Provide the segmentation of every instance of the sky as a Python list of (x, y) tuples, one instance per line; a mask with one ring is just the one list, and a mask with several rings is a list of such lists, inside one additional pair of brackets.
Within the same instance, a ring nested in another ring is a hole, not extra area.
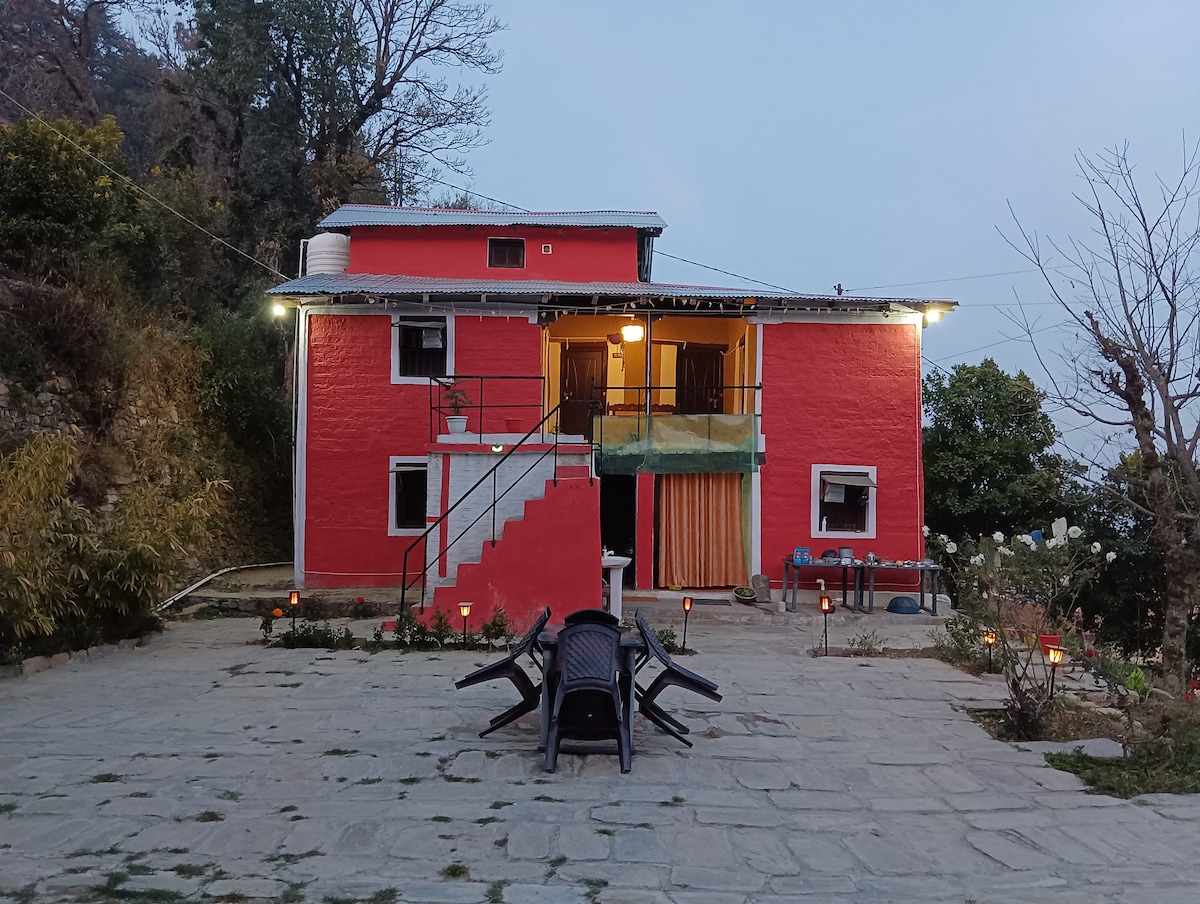
[[(531, 210), (620, 209), (658, 211), (669, 224), (655, 249), (798, 291), (824, 294), (840, 283), (848, 293), (954, 299), (962, 307), (923, 332), (926, 369), (993, 358), (1011, 374), (1022, 368), (1041, 386), (1047, 382), (1035, 356), (1009, 318), (1021, 311), (1034, 323), (1043, 356), (1051, 358), (1065, 345), (1058, 314), (1036, 274), (1011, 274), (1029, 267), (1000, 235), (1015, 233), (1010, 204), (1026, 229), (1054, 238), (1086, 237), (1092, 223), (1072, 195), (1082, 187), (1075, 158), (1125, 144), (1144, 178), (1178, 176), (1187, 144), (1200, 140), (1200, 2), (1063, 0), (1001, 4), (880, 0), (713, 2), (706, 0), (494, 0), (492, 10), (508, 27), (494, 42), (505, 53), (502, 72), (486, 80), (492, 113), (487, 146), (470, 153), (471, 179), (446, 177), (492, 197)], [(749, 283), (656, 255), (654, 280), (740, 287)], [(1088, 432), (1066, 420), (1066, 430)]]

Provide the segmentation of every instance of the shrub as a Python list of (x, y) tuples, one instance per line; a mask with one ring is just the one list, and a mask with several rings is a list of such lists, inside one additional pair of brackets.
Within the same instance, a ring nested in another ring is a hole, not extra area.
[(672, 655), (676, 655), (684, 653), (678, 642), (677, 635), (673, 628), (669, 627), (653, 629), (656, 637), (667, 653)]
[(502, 607), (496, 606), (493, 611), (491, 619), (483, 624), (481, 628), (481, 638), (490, 645), (497, 645), (502, 641), (507, 647), (515, 637), (514, 625)]
[(354, 644), (353, 633), (347, 628), (336, 629), (327, 621), (316, 622), (306, 620), (298, 624), (294, 630), (290, 629), (281, 635), (280, 642), (285, 648), (318, 648), (334, 650), (341, 649), (351, 649)]

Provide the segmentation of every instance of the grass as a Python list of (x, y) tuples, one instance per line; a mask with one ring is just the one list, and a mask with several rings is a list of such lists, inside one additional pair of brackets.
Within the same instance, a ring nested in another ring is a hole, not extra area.
[(499, 810), (513, 805), (512, 802), (496, 800), (488, 808), (494, 810)]
[(532, 798), (532, 800), (540, 802), (562, 802), (562, 800), (548, 795), (537, 795)]
[(122, 777), (121, 775), (109, 772), (107, 773), (103, 773), (93, 776), (90, 780), (91, 783), (111, 783), (120, 782)]
[(476, 824), (481, 825), (487, 825), (499, 821), (498, 817), (490, 816), (481, 818), (475, 820)]
[(596, 834), (610, 837), (616, 834), (615, 830), (607, 828), (595, 829)]
[(107, 874), (105, 885), (94, 886), (94, 890), (98, 900), (105, 901), (118, 901), (151, 902), (158, 904), (162, 902), (174, 902), (184, 900), (184, 895), (177, 891), (165, 889), (126, 889), (121, 886), (128, 880), (130, 873), (122, 871), (118, 871)]
[(669, 801), (664, 801), (660, 802), (660, 806), (669, 807), (676, 807), (681, 805), (686, 802), (685, 798), (675, 794)]
[(545, 871), (544, 876), (547, 879), (553, 878), (557, 871), (557, 869), (567, 862), (567, 857), (559, 855), (549, 861), (549, 868)]
[(293, 864), (307, 858), (321, 856), (322, 852), (316, 849), (311, 849), (302, 853), (281, 853), (270, 856), (266, 858), (267, 862), (282, 864)]
[(452, 821), (450, 817), (442, 815), (436, 815), (430, 818), (432, 821), (440, 823), (448, 823)]
[(1126, 799), (1148, 793), (1200, 793), (1200, 718), (1188, 724), (1176, 727), (1170, 735), (1150, 739), (1133, 744), (1124, 758), (1097, 758), (1078, 752), (1046, 755), (1046, 761), (1053, 767), (1076, 774), (1095, 792)]
[(457, 861), (448, 865), (441, 870), (439, 874), (444, 880), (468, 880), (470, 877), (469, 867), (462, 863)]
[(498, 880), (491, 883), (486, 890), (486, 901), (490, 904), (503, 904), (503, 895), (504, 889), (508, 883), (504, 880)]
[(298, 806), (294, 805), (287, 805), (279, 809), (280, 813), (294, 812), (298, 810)]
[(8, 803), (0, 804), (0, 814), (9, 814), (13, 812), (17, 809), (17, 804), (9, 801)]
[(348, 749), (336, 747), (328, 750), (323, 753), (322, 756), (352, 756), (358, 754), (360, 750), (354, 749)]
[(409, 777), (398, 779), (399, 783), (405, 785), (414, 785), (423, 780), (419, 777), (415, 776), (409, 776)]
[(187, 863), (181, 863), (172, 868), (175, 873), (184, 878), (196, 878), (205, 874), (208, 869), (204, 866)]
[(240, 799), (242, 795), (238, 792), (227, 790), (221, 792), (217, 795), (218, 799), (229, 801), (236, 801)]
[(212, 810), (207, 810), (197, 815), (196, 820), (198, 822), (212, 822), (223, 821), (225, 817), (220, 812)]

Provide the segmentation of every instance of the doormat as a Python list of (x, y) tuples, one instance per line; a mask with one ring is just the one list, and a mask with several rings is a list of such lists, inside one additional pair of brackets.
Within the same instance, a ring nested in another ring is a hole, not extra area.
[(718, 598), (693, 598), (693, 604), (696, 605), (721, 606), (732, 606), (732, 602), (728, 599)]

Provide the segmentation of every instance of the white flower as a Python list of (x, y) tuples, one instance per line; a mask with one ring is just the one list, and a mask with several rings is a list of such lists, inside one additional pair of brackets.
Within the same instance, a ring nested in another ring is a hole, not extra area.
[(1047, 540), (1045, 544), (1048, 549), (1056, 548), (1066, 542), (1064, 537), (1053, 537)]
[(938, 541), (939, 542), (944, 545), (950, 542), (948, 536), (944, 534), (940, 534), (936, 536)]
[(1114, 551), (1110, 551), (1106, 554), (1105, 558), (1108, 563), (1112, 562), (1116, 559), (1117, 555)]
[(1008, 556), (1010, 557), (1015, 555), (1015, 552), (1010, 548), (1001, 546), (1003, 547), (998, 547), (998, 552), (1003, 556)]
[(1033, 539), (1029, 534), (1022, 534), (1014, 537), (1014, 542), (1022, 543), (1032, 548), (1035, 546)]
[(1067, 536), (1071, 539), (1078, 539), (1082, 534), (1082, 530), (1077, 526), (1071, 526), (1067, 532)]
[(970, 564), (977, 566), (982, 566), (984, 562), (984, 556), (981, 554), (976, 554), (970, 558)]
[(1099, 554), (1102, 548), (1100, 542), (1092, 542), (1090, 549), (1093, 554)]
[(1064, 575), (1060, 580), (1061, 585), (1065, 587), (1069, 585), (1070, 579), (1068, 575)]
[(945, 544), (945, 551), (949, 554), (953, 554), (957, 552), (957, 545), (952, 541), (950, 541)]
[(992, 535), (992, 539), (997, 543), (1003, 543), (1005, 540), (1005, 536), (1002, 532), (998, 531)]
[(931, 532), (929, 527), (927, 525), (923, 525), (922, 530), (924, 537), (929, 537)]

